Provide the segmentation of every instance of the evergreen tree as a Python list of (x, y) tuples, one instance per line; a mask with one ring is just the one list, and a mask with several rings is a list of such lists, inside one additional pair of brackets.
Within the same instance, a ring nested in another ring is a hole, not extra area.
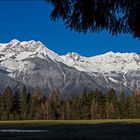
[(99, 102), (100, 111), (99, 109), (100, 119), (105, 119), (106, 117), (105, 104), (106, 106), (106, 97), (102, 92)]
[(136, 111), (135, 118), (140, 118), (140, 93), (135, 92), (137, 93), (135, 93), (135, 97)]
[(19, 120), (20, 118), (20, 96), (19, 98), (20, 94), (18, 90), (16, 93), (15, 91), (15, 94), (13, 96), (13, 107), (12, 112), (13, 110), (13, 116), (15, 120)]
[(34, 100), (32, 96), (30, 97), (29, 108), (29, 119), (33, 120), (36, 119), (36, 115), (37, 107)]
[(66, 101), (66, 119), (70, 120), (72, 117), (71, 113), (72, 115), (72, 108), (71, 110), (72, 106), (72, 100), (68, 99)]
[(128, 98), (127, 96), (125, 100), (124, 107), (123, 118), (128, 118), (126, 119), (131, 118), (130, 110), (131, 98), (129, 95)]
[(5, 90), (2, 96), (1, 108), (3, 113), (2, 118), (2, 120), (9, 120), (13, 118), (12, 114), (13, 102), (13, 94), (11, 88), (8, 86)]
[[(111, 108), (113, 108), (108, 110), (113, 110), (114, 107), (115, 112), (114, 110), (114, 114), (112, 114), (112, 118), (118, 118), (119, 116), (119, 104), (118, 99), (116, 93), (114, 89), (112, 89), (108, 91), (107, 94), (107, 101), (106, 101), (108, 106), (107, 106), (106, 110), (108, 107)], [(111, 107), (109, 107), (109, 106), (110, 106)], [(108, 111), (108, 113), (109, 113), (109, 112)]]
[(63, 99), (60, 104), (60, 114), (61, 118), (59, 119), (65, 120), (66, 118), (66, 112), (67, 114), (66, 109), (66, 103)]
[(49, 3), (53, 6), (53, 9), (50, 16), (52, 20), (61, 19), (62, 19), (68, 29), (68, 27), (72, 30), (79, 32), (84, 32), (84, 33), (88, 31), (93, 32), (98, 32), (103, 30), (107, 30), (110, 33), (114, 35), (122, 33), (129, 33), (134, 37), (140, 37), (140, 26), (139, 28), (140, 22), (140, 1), (138, 0), (44, 0)]
[(20, 94), (20, 106), (19, 104), (20, 108), (20, 115), (21, 119), (26, 120), (24, 119), (29, 119), (27, 118), (28, 112), (28, 102), (27, 98), (28, 100), (28, 95), (27, 90), (25, 86), (23, 86), (23, 88)]
[(91, 111), (90, 113), (91, 106), (93, 95), (93, 93), (89, 90), (84, 90), (83, 93), (81, 101), (80, 109), (81, 107), (81, 118), (84, 119), (91, 119)]
[(119, 98), (119, 118), (121, 118), (122, 119), (124, 115), (125, 104), (125, 100), (126, 96), (125, 98), (125, 93), (122, 91)]
[(30, 112), (32, 117), (33, 115), (34, 119), (43, 119), (41, 115), (41, 102), (43, 98), (42, 92), (41, 91), (39, 87), (40, 86), (36, 86), (32, 95), (31, 100), (31, 109)]
[(97, 114), (96, 115), (96, 119), (99, 119), (104, 118), (105, 114), (105, 107), (106, 101), (105, 97), (102, 92), (101, 92), (96, 89), (94, 93), (93, 97), (95, 100), (96, 105), (95, 103), (96, 107)]
[(0, 94), (0, 120), (4, 119), (3, 118), (4, 107), (4, 103), (3, 96), (4, 95)]
[(49, 98), (51, 99), (49, 99), (50, 103), (50, 108), (51, 112), (50, 110), (51, 114), (51, 118), (54, 119), (59, 119), (60, 115), (60, 109), (59, 111), (61, 101), (60, 100), (60, 90), (58, 88), (54, 88), (56, 89), (53, 89)]
[(136, 98), (135, 93), (133, 93), (130, 98), (129, 109), (129, 115), (130, 113), (129, 117), (131, 118), (135, 118), (136, 116)]

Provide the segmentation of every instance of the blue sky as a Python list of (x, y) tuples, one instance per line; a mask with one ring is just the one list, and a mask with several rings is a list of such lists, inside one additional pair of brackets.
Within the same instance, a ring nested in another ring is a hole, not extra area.
[(90, 56), (104, 53), (109, 51), (118, 52), (135, 52), (139, 54), (140, 54), (140, 40), (136, 39), (135, 39), (130, 35), (126, 35), (112, 36), (106, 32), (105, 31), (98, 34), (92, 33), (83, 34), (83, 33), (80, 34), (70, 30), (66, 29), (61, 20), (55, 21), (51, 21), (49, 17), (50, 12), (52, 8), (43, 2), (44, 1), (38, 0), (0, 0), (0, 42), (8, 42), (13, 39), (17, 39), (21, 41), (28, 40), (38, 40), (45, 44), (48, 48), (58, 53), (59, 54), (65, 54), (69, 52), (76, 52), (82, 55), (86, 56)]

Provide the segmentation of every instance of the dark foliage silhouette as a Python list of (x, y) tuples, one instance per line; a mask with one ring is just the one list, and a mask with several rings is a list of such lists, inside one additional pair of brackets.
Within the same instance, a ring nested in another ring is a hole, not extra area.
[(67, 28), (71, 28), (70, 29), (78, 32), (82, 32), (86, 33), (87, 31), (94, 32), (99, 32), (103, 30), (105, 30), (112, 34), (112, 35), (116, 35), (122, 33), (129, 33), (134, 37), (140, 37), (140, 1), (138, 0), (45, 0), (46, 2), (51, 4), (52, 6), (53, 4), (53, 9), (51, 14), (50, 16), (52, 20), (61, 19), (63, 20)]

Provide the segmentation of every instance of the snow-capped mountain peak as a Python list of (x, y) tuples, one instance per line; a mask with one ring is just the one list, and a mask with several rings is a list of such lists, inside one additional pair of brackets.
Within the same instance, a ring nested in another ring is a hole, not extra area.
[(126, 73), (131, 70), (138, 70), (140, 67), (140, 57), (138, 54), (134, 53), (121, 53), (107, 52), (107, 53), (91, 57), (85, 57), (73, 52), (69, 53), (65, 55), (61, 56), (49, 49), (45, 46), (39, 41), (33, 41), (35, 40), (28, 41), (24, 41), (20, 42), (19, 40), (15, 39), (14, 39), (9, 42), (10, 43), (0, 44), (0, 62), (4, 61), (3, 64), (6, 61), (12, 60), (12, 62), (15, 61), (21, 61), (25, 59), (37, 57), (44, 59), (46, 59), (48, 57), (52, 59), (54, 61), (62, 62), (67, 65), (75, 68), (81, 71), (84, 71), (90, 73), (97, 72), (101, 72), (103, 73), (115, 71), (116, 72), (121, 72)]
[(12, 40), (8, 43), (0, 44), (0, 61), (6, 60), (11, 58), (12, 59), (17, 60), (15, 61), (20, 61), (25, 59), (28, 58), (32, 58), (36, 56), (43, 58), (48, 56), (49, 57), (52, 59), (61, 59), (57, 57), (59, 57), (57, 54), (50, 50), (46, 47), (39, 41), (33, 41), (35, 40), (28, 41), (24, 41), (20, 42), (20, 41), (15, 39), (13, 40)]
[(54, 87), (59, 87), (63, 92), (70, 93), (76, 93), (80, 91), (86, 87), (93, 89), (97, 88), (101, 89), (105, 89), (114, 88), (119, 91), (125, 90), (129, 92), (133, 90), (133, 87), (140, 91), (140, 55), (133, 53), (119, 53), (110, 52), (103, 54), (95, 56), (89, 57), (85, 57), (73, 52), (65, 55), (61, 56), (49, 49), (45, 46), (39, 41), (33, 41), (35, 40), (27, 41), (21, 41), (14, 39), (8, 43), (0, 44), (0, 81), (5, 80), (5, 84), (3, 84), (3, 89), (8, 84), (16, 88), (19, 83), (27, 85), (29, 88), (33, 88), (34, 83), (38, 84), (43, 90), (45, 86), (45, 92)]
[(13, 44), (20, 42), (19, 40), (15, 39), (12, 40), (8, 43)]
[(63, 56), (62, 57), (66, 64), (69, 64), (67, 65), (72, 66), (79, 70), (87, 72), (103, 72), (103, 73), (107, 72), (111, 72), (113, 71), (126, 73), (131, 70), (136, 70), (140, 68), (140, 56), (138, 54), (134, 53), (121, 53), (107, 52), (107, 53), (91, 57), (84, 57), (79, 55), (75, 53), (68, 53), (67, 55)]
[(73, 59), (75, 61), (79, 61), (81, 56), (78, 54), (74, 52), (68, 52), (70, 53), (66, 54), (66, 57), (69, 58)]

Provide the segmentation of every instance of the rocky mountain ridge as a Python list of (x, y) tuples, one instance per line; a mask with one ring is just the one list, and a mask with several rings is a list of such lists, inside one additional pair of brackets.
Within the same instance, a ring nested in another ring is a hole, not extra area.
[(33, 41), (35, 40), (27, 41), (23, 41), (21, 42), (15, 39), (7, 43), (0, 44), (0, 80), (1, 82), (0, 91), (4, 90), (7, 85), (11, 86), (14, 91), (24, 85), (26, 85), (29, 90), (33, 90), (37, 84), (45, 94), (49, 94), (50, 91), (54, 88), (60, 88), (61, 92), (66, 96), (69, 96), (79, 94), (84, 90), (84, 88), (96, 89), (96, 88), (100, 90), (105, 91), (111, 88), (115, 89), (119, 92), (124, 91), (128, 94), (132, 94), (130, 93), (134, 90), (140, 91), (140, 55), (133, 53), (119, 53), (109, 52), (104, 54), (91, 57), (85, 57), (73, 52), (65, 55), (61, 56), (54, 52), (50, 50), (44, 45), (39, 41)]

